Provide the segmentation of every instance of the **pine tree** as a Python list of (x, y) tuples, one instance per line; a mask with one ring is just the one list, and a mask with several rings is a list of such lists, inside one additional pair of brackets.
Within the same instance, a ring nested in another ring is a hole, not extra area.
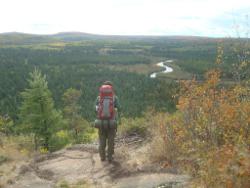
[(29, 88), (22, 92), (21, 95), (23, 100), (22, 104), (20, 108), (20, 119), (22, 123), (23, 127), (22, 127), (25, 133), (30, 133), (34, 135), (35, 144), (36, 150), (38, 145), (38, 144), (42, 144), (45, 149), (49, 150), (49, 141), (53, 133), (57, 130), (60, 123), (62, 123), (62, 118), (61, 113), (57, 111), (54, 107), (54, 102), (52, 98), (50, 90), (49, 90), (45, 75), (43, 76), (39, 70), (35, 69), (30, 75), (31, 79), (28, 80)]

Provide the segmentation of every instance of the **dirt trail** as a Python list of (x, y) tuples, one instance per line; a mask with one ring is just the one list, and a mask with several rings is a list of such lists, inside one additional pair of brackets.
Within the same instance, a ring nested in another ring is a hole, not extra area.
[(89, 145), (76, 145), (60, 151), (47, 155), (35, 157), (33, 161), (21, 166), (18, 170), (18, 176), (16, 176), (12, 183), (7, 186), (9, 188), (52, 188), (56, 187), (63, 181), (71, 185), (83, 180), (88, 183), (89, 187), (104, 188), (108, 188), (112, 187), (117, 188), (131, 188), (135, 187), (150, 188), (159, 187), (163, 188), (178, 187), (186, 187), (188, 182), (189, 177), (185, 175), (178, 175), (170, 172), (171, 170), (162, 169), (158, 166), (150, 164), (147, 160), (147, 147), (142, 142), (141, 145), (125, 147), (121, 146), (116, 149), (115, 159), (113, 163), (101, 162), (99, 158), (97, 147), (95, 144)]

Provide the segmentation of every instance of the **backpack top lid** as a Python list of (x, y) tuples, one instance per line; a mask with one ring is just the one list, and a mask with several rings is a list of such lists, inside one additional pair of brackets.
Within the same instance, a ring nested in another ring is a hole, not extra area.
[(112, 85), (102, 85), (99, 89), (100, 95), (114, 95), (114, 93)]
[(112, 87), (113, 83), (110, 81), (106, 81), (102, 84), (105, 85), (111, 85)]

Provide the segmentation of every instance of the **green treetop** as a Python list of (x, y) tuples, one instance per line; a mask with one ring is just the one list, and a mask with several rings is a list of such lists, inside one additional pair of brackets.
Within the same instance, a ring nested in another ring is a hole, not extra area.
[(62, 121), (62, 117), (60, 113), (54, 108), (54, 102), (52, 98), (50, 90), (48, 89), (48, 85), (46, 80), (46, 76), (43, 76), (39, 70), (35, 69), (30, 75), (31, 78), (28, 81), (30, 87), (21, 93), (23, 101), (20, 110), (20, 119), (22, 123), (24, 129), (26, 133), (30, 133), (34, 134), (36, 149), (38, 144), (43, 144), (44, 148), (49, 149), (49, 141), (52, 135), (57, 130), (58, 126)]

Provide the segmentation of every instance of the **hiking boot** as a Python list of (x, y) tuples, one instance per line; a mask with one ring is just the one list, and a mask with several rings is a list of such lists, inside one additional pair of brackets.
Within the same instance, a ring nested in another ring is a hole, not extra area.
[(105, 161), (106, 159), (105, 158), (101, 158), (101, 161)]
[(109, 157), (108, 160), (110, 164), (113, 160), (113, 157)]

